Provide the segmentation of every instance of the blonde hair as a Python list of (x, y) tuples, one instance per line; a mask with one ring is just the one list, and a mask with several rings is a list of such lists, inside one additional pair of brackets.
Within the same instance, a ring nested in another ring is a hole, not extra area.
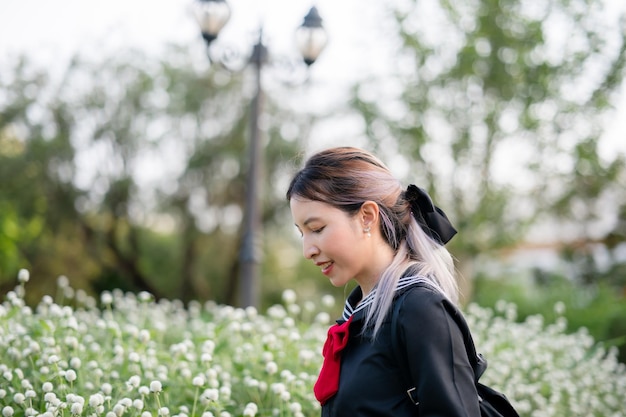
[(445, 247), (430, 237), (419, 225), (411, 212), (411, 208), (400, 183), (383, 163), (373, 155), (361, 149), (350, 147), (338, 147), (322, 151), (309, 158), (304, 167), (293, 177), (286, 195), (288, 200), (295, 196), (326, 203), (346, 212), (350, 215), (355, 215), (365, 201), (374, 201), (379, 205), (381, 234), (387, 243), (393, 248), (395, 255), (393, 261), (383, 273), (378, 282), (375, 296), (366, 316), (366, 326), (373, 326), (373, 334), (376, 335), (391, 305), (398, 282), (401, 277), (409, 275), (425, 278), (431, 285), (454, 303), (458, 303), (458, 290), (453, 259)]

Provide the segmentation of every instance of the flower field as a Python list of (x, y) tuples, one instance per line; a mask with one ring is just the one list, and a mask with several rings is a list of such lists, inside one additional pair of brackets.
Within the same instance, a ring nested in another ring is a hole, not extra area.
[[(24, 305), (24, 294), (27, 290), (28, 272), (21, 270), (17, 285), (0, 306), (0, 407), (3, 417), (41, 416), (140, 417), (318, 416), (319, 406), (313, 397), (312, 388), (321, 364), (321, 350), (331, 318), (328, 312), (336, 301), (331, 297), (299, 303), (295, 292), (286, 290), (282, 302), (261, 313), (252, 308), (240, 309), (208, 302), (184, 305), (176, 300), (154, 300), (150, 294), (103, 293), (99, 301), (70, 288), (66, 278), (59, 278), (59, 295), (54, 299), (47, 295), (33, 308)], [(507, 394), (523, 416), (626, 416), (626, 368), (615, 359), (615, 353), (597, 344), (583, 331), (573, 335), (565, 334), (563, 321), (545, 325), (540, 317), (533, 317), (522, 323), (515, 323), (515, 306), (503, 303), (494, 311), (471, 305), (466, 310), (466, 316), (475, 336), (477, 347), (489, 360), (490, 366), (482, 380)]]

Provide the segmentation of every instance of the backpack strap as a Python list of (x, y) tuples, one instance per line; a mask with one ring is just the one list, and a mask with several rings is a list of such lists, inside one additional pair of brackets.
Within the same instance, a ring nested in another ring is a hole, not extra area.
[[(399, 365), (406, 387), (409, 387), (406, 392), (411, 402), (418, 405), (419, 401), (416, 396), (417, 395), (416, 388), (412, 381), (409, 373), (408, 360), (405, 350), (400, 348), (399, 341), (400, 341), (398, 317), (400, 308), (406, 295), (411, 290), (409, 288), (397, 297), (393, 303), (391, 317), (391, 337), (392, 347), (395, 357), (398, 358)], [(469, 361), (474, 373), (474, 379), (476, 383), (487, 368), (487, 361), (481, 354), (477, 354), (474, 342), (467, 324), (460, 311), (453, 304), (446, 302), (446, 308), (454, 317), (459, 326), (462, 333)], [(424, 286), (417, 283), (415, 286)]]

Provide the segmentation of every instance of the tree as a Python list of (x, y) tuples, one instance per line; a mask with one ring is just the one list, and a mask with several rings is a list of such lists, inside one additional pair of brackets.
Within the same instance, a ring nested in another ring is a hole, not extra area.
[(476, 255), (515, 244), (527, 236), (530, 228), (543, 231), (542, 238), (553, 241), (565, 239), (562, 231), (577, 227), (581, 236), (590, 236), (585, 229), (601, 212), (598, 207), (608, 199), (613, 202), (626, 200), (624, 155), (601, 156), (599, 146), (604, 119), (623, 80), (626, 61), (626, 17), (610, 11), (608, 2), (577, 0), (537, 2), (530, 0), (487, 0), (473, 1), (440, 0), (431, 2), (409, 1), (392, 3), (390, 31), (396, 34), (398, 48), (396, 69), (391, 84), (399, 94), (380, 92), (381, 79), (363, 83), (355, 87), (353, 105), (366, 121), (366, 133), (375, 148), (398, 150), (410, 165), (420, 167), (407, 174), (408, 179), (423, 184), (450, 214), (462, 233), (451, 243), (463, 266), (469, 268)]
[[(60, 82), (48, 79), (24, 60), (15, 65), (15, 71), (0, 82), (4, 92), (0, 106), (0, 140), (11, 145), (0, 152), (0, 207), (7, 207), (0, 222), (0, 245), (11, 250), (0, 254), (0, 278), (10, 289), (19, 267), (29, 267), (42, 277), (58, 274), (79, 274), (87, 281), (83, 286), (98, 290), (118, 288), (183, 299), (200, 298), (233, 303), (238, 255), (239, 221), (243, 212), (243, 193), (247, 142), (248, 98), (245, 73), (231, 74), (217, 67), (208, 68), (206, 61), (197, 64), (183, 48), (172, 48), (167, 55), (157, 60), (130, 50), (96, 63), (75, 58)], [(308, 118), (291, 114), (268, 100), (265, 117), (267, 138), (267, 180), (273, 181), (299, 149), (298, 141), (281, 135), (282, 122), (288, 118), (295, 126), (308, 124)], [(272, 219), (277, 195), (266, 193), (264, 218)], [(41, 261), (56, 251), (64, 251), (54, 269)], [(60, 245), (62, 238), (73, 244)], [(69, 268), (73, 264), (86, 266), (82, 268)]]

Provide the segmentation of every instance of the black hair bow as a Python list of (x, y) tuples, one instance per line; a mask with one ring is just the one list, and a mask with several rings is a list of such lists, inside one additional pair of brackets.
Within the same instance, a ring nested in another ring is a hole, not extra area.
[(435, 206), (426, 191), (412, 184), (408, 186), (405, 194), (405, 198), (410, 204), (412, 212), (416, 220), (423, 230), (433, 239), (444, 246), (457, 232), (448, 219), (444, 212), (439, 208)]

